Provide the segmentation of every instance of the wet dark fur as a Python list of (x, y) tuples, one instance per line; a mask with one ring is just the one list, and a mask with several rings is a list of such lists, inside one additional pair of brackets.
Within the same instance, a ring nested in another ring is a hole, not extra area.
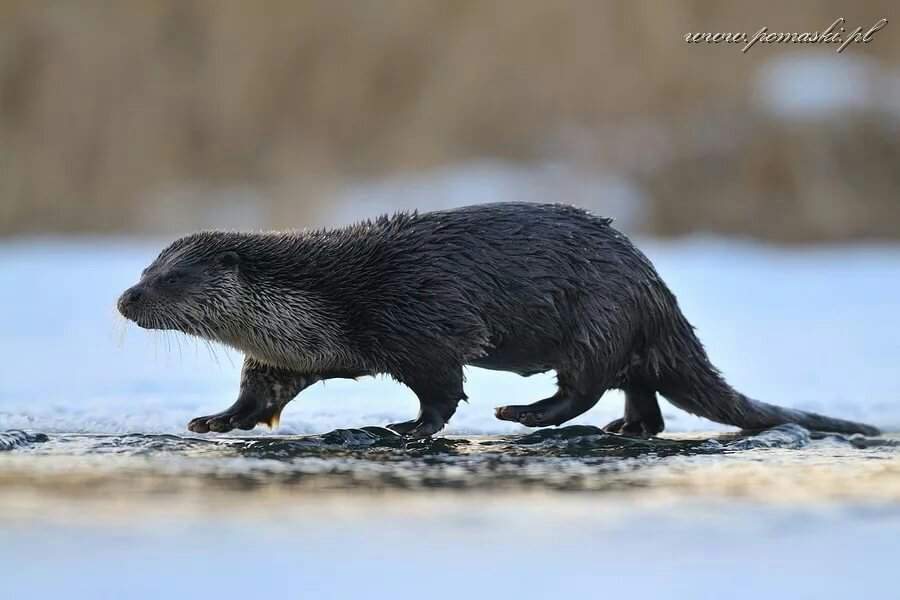
[(613, 431), (653, 436), (664, 428), (656, 396), (658, 391), (679, 408), (715, 421), (748, 429), (760, 429), (789, 422), (820, 430), (877, 434), (874, 427), (756, 402), (733, 390), (714, 368), (672, 294), (640, 251), (607, 220), (570, 206), (505, 203), (420, 214), (401, 214), (344, 228), (308, 232), (255, 234), (212, 232), (190, 235), (175, 242), (148, 268), (140, 283), (120, 298), (121, 313), (143, 326), (178, 330), (231, 345), (246, 354), (239, 401), (222, 413), (193, 420), (192, 431), (223, 431), (276, 421), (284, 405), (305, 387), (321, 379), (384, 373), (409, 386), (421, 400), (418, 419), (391, 426), (400, 433), (424, 437), (440, 430), (464, 397), (462, 368), (465, 364), (528, 375), (555, 369), (560, 387), (553, 397), (531, 404), (497, 408), (497, 417), (533, 426), (559, 425), (593, 407), (608, 388), (626, 391), (625, 416), (607, 426)]

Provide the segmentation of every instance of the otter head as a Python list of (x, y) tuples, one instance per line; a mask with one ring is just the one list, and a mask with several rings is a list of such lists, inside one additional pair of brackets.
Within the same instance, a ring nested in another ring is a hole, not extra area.
[(168, 247), (144, 270), (138, 283), (125, 291), (118, 300), (117, 306), (120, 313), (127, 319), (146, 329), (174, 330), (209, 339), (217, 339), (219, 326), (233, 321), (238, 311), (236, 300), (241, 257), (231, 234), (220, 232), (206, 232), (187, 236), (176, 241)]

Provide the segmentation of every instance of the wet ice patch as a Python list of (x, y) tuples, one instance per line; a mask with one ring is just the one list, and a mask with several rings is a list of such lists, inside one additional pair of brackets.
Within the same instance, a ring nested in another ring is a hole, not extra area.
[[(326, 491), (378, 492), (419, 490), (633, 492), (674, 489), (703, 491), (718, 486), (730, 489), (756, 488), (752, 483), (786, 471), (805, 473), (803, 465), (820, 463), (823, 457), (845, 456), (840, 467), (857, 475), (871, 471), (872, 458), (882, 458), (882, 468), (898, 462), (898, 447), (892, 437), (883, 444), (861, 447), (844, 435), (814, 435), (792, 424), (751, 435), (744, 434), (644, 439), (606, 433), (596, 427), (579, 425), (541, 430), (521, 435), (485, 436), (450, 436), (411, 441), (383, 428), (338, 429), (324, 434), (300, 436), (233, 436), (211, 437), (141, 434), (108, 435), (86, 434), (55, 434), (39, 436), (18, 431), (5, 435), (17, 452), (0, 453), (0, 488), (68, 490), (112, 496), (158, 490), (193, 492), (205, 488), (238, 493), (271, 488), (289, 494)], [(824, 478), (834, 493), (845, 493), (842, 477)], [(900, 494), (900, 481), (880, 487), (884, 494)], [(882, 469), (877, 476), (897, 479)], [(822, 483), (811, 480), (809, 489)]]
[[(785, 424), (763, 431), (756, 435), (750, 436), (727, 444), (726, 448), (730, 450), (748, 450), (772, 448), (783, 448), (798, 449), (810, 444), (810, 431), (801, 426), (794, 424)], [(847, 438), (843, 436), (835, 436), (840, 439), (846, 442)]]
[(31, 444), (44, 442), (48, 440), (46, 435), (39, 433), (29, 433), (19, 430), (12, 430), (10, 431), (0, 431), (0, 451), (7, 451), (19, 448), (23, 448)]

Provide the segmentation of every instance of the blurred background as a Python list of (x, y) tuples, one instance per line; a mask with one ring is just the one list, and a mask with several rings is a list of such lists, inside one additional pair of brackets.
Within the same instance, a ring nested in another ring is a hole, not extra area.
[(900, 237), (900, 39), (892, 22), (868, 44), (854, 44), (841, 54), (820, 45), (757, 45), (744, 55), (737, 45), (685, 44), (686, 32), (820, 31), (842, 16), (850, 29), (895, 16), (897, 3), (889, 0), (755, 3), (542, 1), (247, 2), (240, 0), (162, 0), (134, 2), (4, 0), (0, 14), (0, 234), (89, 233), (173, 233), (205, 227), (284, 228), (341, 222), (395, 208), (427, 208), (501, 199), (573, 202), (617, 217), (625, 229), (659, 235), (710, 232), (788, 242)]

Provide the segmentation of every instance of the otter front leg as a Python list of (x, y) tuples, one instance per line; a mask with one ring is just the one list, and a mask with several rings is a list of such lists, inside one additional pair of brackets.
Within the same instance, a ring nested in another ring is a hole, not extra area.
[(462, 367), (458, 367), (447, 373), (426, 377), (405, 380), (404, 383), (414, 391), (420, 402), (420, 410), (417, 418), (410, 421), (388, 424), (388, 428), (402, 435), (417, 439), (432, 436), (443, 428), (455, 412), (459, 401), (467, 398), (463, 390), (463, 380)]
[(277, 426), (282, 409), (302, 390), (322, 379), (320, 375), (303, 374), (289, 370), (265, 365), (250, 358), (245, 358), (242, 370), (239, 396), (236, 402), (227, 409), (217, 414), (195, 418), (188, 425), (189, 430), (196, 433), (225, 432), (235, 429), (249, 430), (263, 423), (273, 427)]

